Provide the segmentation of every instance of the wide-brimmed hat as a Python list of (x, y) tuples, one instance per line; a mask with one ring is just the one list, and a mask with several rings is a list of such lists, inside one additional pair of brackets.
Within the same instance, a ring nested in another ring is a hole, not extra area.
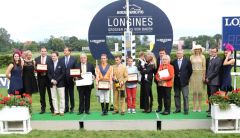
[(193, 45), (192, 50), (193, 51), (196, 49), (201, 49), (203, 53), (205, 50), (205, 48), (200, 45)]

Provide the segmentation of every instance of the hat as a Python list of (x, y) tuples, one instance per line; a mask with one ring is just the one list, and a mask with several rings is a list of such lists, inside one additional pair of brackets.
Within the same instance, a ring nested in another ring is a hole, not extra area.
[(223, 47), (225, 51), (228, 51), (233, 52), (234, 51), (234, 47), (229, 43), (224, 43)]
[(203, 53), (205, 50), (205, 48), (200, 45), (193, 45), (192, 50), (193, 51), (196, 49), (201, 49)]

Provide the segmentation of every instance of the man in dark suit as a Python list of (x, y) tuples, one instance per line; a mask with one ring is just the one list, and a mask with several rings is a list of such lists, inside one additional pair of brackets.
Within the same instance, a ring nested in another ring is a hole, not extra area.
[[(48, 70), (48, 77), (51, 83), (51, 93), (53, 102), (54, 112), (52, 115), (54, 116), (60, 114), (60, 116), (62, 116), (64, 115), (65, 105), (65, 97), (64, 89), (65, 84), (64, 80), (65, 74), (65, 65), (61, 63), (58, 59), (59, 54), (57, 53), (59, 52), (53, 52), (52, 55), (52, 62), (49, 63)], [(58, 96), (56, 95), (59, 95), (60, 102), (60, 108), (58, 108)]]
[[(45, 72), (46, 71), (42, 72), (42, 71), (37, 73), (38, 86), (40, 94), (41, 111), (40, 114), (41, 114), (45, 113), (46, 105), (45, 97), (46, 91), (46, 89), (48, 94), (49, 100), (50, 110), (53, 114), (54, 110), (53, 107), (51, 94), (50, 87), (50, 82), (47, 75), (47, 71)], [(46, 64), (48, 65), (51, 61), (51, 57), (49, 56), (47, 56), (47, 49), (44, 47), (42, 47), (41, 50), (41, 55), (39, 57), (35, 58), (36, 67), (39, 64)]]
[[(211, 96), (212, 95), (216, 92), (218, 91), (220, 83), (219, 77), (219, 73), (222, 65), (222, 60), (221, 58), (217, 56), (218, 52), (218, 50), (215, 46), (215, 48), (211, 48), (211, 55), (208, 65), (206, 77), (206, 82), (209, 88), (210, 92)], [(211, 105), (210, 107), (210, 112), (211, 110)]]
[(191, 76), (192, 72), (192, 65), (190, 61), (186, 58), (184, 56), (183, 50), (178, 50), (177, 53), (177, 59), (174, 60), (173, 63), (175, 75), (174, 80), (174, 90), (175, 96), (174, 94), (175, 104), (176, 110), (172, 113), (180, 113), (181, 111), (181, 92), (182, 92), (184, 104), (184, 114), (186, 115), (188, 114), (189, 106), (188, 96), (189, 94), (189, 80)]
[[(90, 101), (91, 91), (93, 87), (94, 89), (94, 83), (90, 84), (92, 85), (81, 86), (77, 86), (78, 91), (79, 95), (79, 113), (78, 113), (79, 115), (84, 113), (84, 110), (86, 114), (90, 114), (89, 109), (90, 111)], [(93, 78), (92, 79), (96, 78), (95, 77), (95, 70), (94, 66), (90, 63), (87, 62), (87, 55), (84, 53), (83, 52), (80, 56), (80, 61), (79, 68), (81, 72), (81, 76), (82, 75), (87, 72), (91, 72), (93, 76), (92, 76)]]
[[(158, 86), (158, 82), (157, 82), (155, 77), (154, 81), (156, 84), (157, 90), (158, 104), (158, 109), (155, 111), (158, 113), (162, 111), (163, 105), (163, 95), (162, 91), (163, 93), (162, 87)], [(162, 58), (165, 54), (166, 56), (166, 50), (163, 48), (162, 47), (159, 51), (159, 57), (157, 59), (157, 67), (155, 73), (156, 74), (160, 65), (162, 64)]]
[(65, 82), (65, 113), (69, 112), (69, 97), (70, 99), (70, 113), (73, 113), (75, 104), (74, 101), (74, 84), (73, 77), (70, 76), (70, 69), (72, 69), (76, 68), (76, 61), (75, 57), (74, 57), (70, 55), (71, 53), (71, 49), (69, 47), (65, 47), (64, 50), (64, 55), (65, 55), (61, 60), (62, 64), (66, 65), (65, 66), (66, 71)]

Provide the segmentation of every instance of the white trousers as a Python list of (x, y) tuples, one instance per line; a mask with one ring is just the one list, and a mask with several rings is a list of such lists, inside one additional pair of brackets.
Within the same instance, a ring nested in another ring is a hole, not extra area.
[[(54, 109), (54, 113), (64, 113), (65, 107), (65, 87), (62, 87), (58, 88), (55, 86), (54, 85), (51, 89), (52, 102), (53, 104)], [(60, 110), (58, 107), (58, 96), (59, 94), (60, 104)]]
[(98, 90), (99, 95), (100, 99), (100, 103), (105, 103), (103, 102), (109, 103), (109, 90)]

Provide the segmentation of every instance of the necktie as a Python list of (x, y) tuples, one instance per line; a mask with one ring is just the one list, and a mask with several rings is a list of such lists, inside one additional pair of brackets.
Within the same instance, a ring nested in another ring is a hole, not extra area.
[(82, 73), (86, 73), (86, 65), (84, 64), (82, 64)]
[(65, 65), (67, 68), (68, 62), (68, 57), (66, 57), (65, 60)]
[(41, 57), (41, 64), (44, 64), (44, 57)]
[(178, 66), (180, 70), (181, 67), (181, 60), (178, 60)]

